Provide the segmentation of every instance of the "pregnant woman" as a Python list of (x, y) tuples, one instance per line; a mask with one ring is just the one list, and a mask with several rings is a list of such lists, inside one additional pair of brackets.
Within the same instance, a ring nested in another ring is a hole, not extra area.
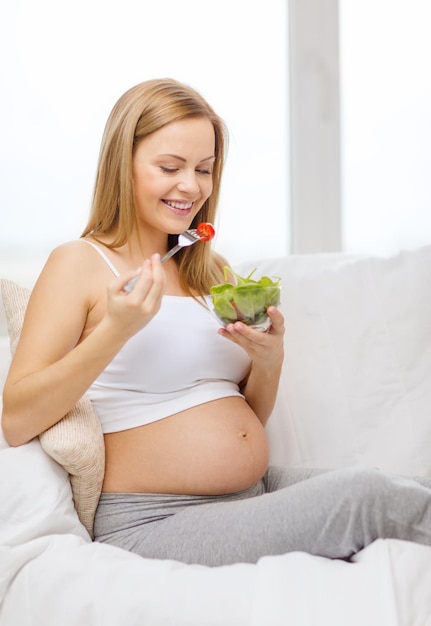
[[(88, 394), (101, 421), (106, 447), (106, 474), (94, 525), (95, 540), (111, 543), (149, 558), (167, 558), (215, 566), (240, 561), (256, 562), (261, 556), (299, 550), (334, 558), (347, 558), (379, 537), (395, 537), (431, 544), (431, 491), (427, 483), (383, 475), (378, 471), (347, 469), (327, 472), (268, 467), (269, 453), (265, 427), (275, 401), (283, 359), (284, 317), (276, 307), (267, 309), (272, 327), (263, 333), (238, 322), (220, 328), (204, 301), (212, 285), (222, 282), (226, 261), (213, 251), (210, 243), (201, 242), (183, 249), (162, 264), (161, 257), (177, 242), (179, 234), (202, 223), (215, 221), (225, 154), (226, 132), (222, 121), (198, 92), (174, 80), (151, 80), (133, 87), (120, 98), (109, 117), (102, 142), (90, 219), (80, 239), (63, 244), (52, 252), (34, 288), (19, 344), (4, 388), (2, 427), (11, 446), (24, 444), (60, 420), (84, 393)], [(132, 290), (126, 286), (135, 278)]]

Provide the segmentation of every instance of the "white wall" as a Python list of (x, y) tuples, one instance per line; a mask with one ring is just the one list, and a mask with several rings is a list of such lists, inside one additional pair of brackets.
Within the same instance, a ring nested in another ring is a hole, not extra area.
[[(25, 274), (36, 255), (42, 261), (55, 244), (79, 236), (87, 217), (99, 144), (105, 120), (117, 97), (132, 84), (156, 76), (172, 76), (188, 82), (202, 92), (229, 124), (231, 141), (222, 197), (216, 245), (233, 263), (254, 255), (281, 255), (288, 251), (291, 238), (289, 199), (290, 193), (288, 103), (288, 0), (272, 0), (264, 5), (260, 0), (221, 0), (209, 12), (200, 0), (166, 0), (159, 2), (136, 0), (78, 0), (71, 2), (16, 0), (0, 7), (1, 100), (0, 111), (0, 275), (7, 275), (10, 268)], [(428, 181), (431, 165), (431, 73), (428, 66), (431, 55), (431, 6), (428, 0), (339, 0), (340, 12), (341, 139), (342, 209), (338, 224), (334, 202), (318, 220), (312, 210), (303, 223), (307, 229), (310, 223), (331, 245), (306, 251), (333, 249), (324, 229), (335, 234), (342, 230), (342, 245), (345, 251), (383, 254), (428, 243), (431, 236), (431, 186)], [(318, 201), (327, 189), (308, 165), (301, 176)], [(337, 0), (307, 0), (308, 10), (315, 16), (324, 8), (336, 20)], [(318, 28), (311, 45), (322, 46)], [(297, 103), (301, 110), (313, 110), (308, 97), (307, 107)], [(297, 216), (305, 207), (295, 206)]]
[(3, 60), (0, 75), (3, 96), (0, 100), (0, 273), (4, 276), (11, 264), (27, 255), (44, 257), (55, 244), (79, 236), (87, 218), (100, 140), (105, 120), (116, 99), (129, 87), (148, 78), (170, 76), (189, 83), (203, 93), (229, 126), (231, 139), (220, 213), (217, 248), (233, 262), (256, 254), (257, 249), (263, 256), (286, 253), (288, 244), (288, 161), (287, 70), (287, 9), (285, 0), (273, 0), (265, 5), (259, 0), (221, 0), (209, 7), (199, 0), (166, 0), (159, 2), (136, 0), (77, 0), (66, 2), (55, 0), (15, 0), (2, 6), (0, 20), (0, 53)]

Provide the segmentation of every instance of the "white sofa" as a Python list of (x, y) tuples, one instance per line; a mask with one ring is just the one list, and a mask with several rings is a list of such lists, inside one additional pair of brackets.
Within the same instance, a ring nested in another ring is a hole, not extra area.
[[(262, 558), (256, 565), (244, 564), (215, 568), (144, 559), (111, 546), (94, 543), (75, 512), (68, 473), (46, 453), (37, 439), (19, 448), (10, 448), (0, 439), (0, 626), (119, 626), (158, 625), (307, 626), (422, 626), (431, 625), (431, 548), (396, 540), (378, 540), (357, 555), (352, 564), (298, 553)], [(390, 258), (372, 258), (339, 254), (294, 256), (270, 259), (253, 259), (236, 267), (241, 272), (257, 267), (260, 273), (282, 277), (282, 309), (286, 318), (286, 357), (276, 407), (268, 427), (272, 462), (285, 465), (332, 467), (359, 465), (410, 475), (431, 475), (431, 246), (403, 252)], [(4, 319), (0, 314), (0, 372), (3, 377), (10, 359)], [(3, 278), (16, 279), (12, 271)]]

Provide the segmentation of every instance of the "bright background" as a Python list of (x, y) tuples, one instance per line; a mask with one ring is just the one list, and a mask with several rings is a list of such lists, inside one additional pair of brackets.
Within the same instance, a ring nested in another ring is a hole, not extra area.
[(431, 244), (431, 1), (425, 0), (340, 0), (340, 34), (342, 173), (342, 228), (344, 250), (390, 255), (399, 249)]
[[(147, 78), (170, 76), (191, 84), (204, 95), (229, 125), (231, 139), (217, 226), (217, 249), (234, 263), (250, 257), (280, 255), (290, 252), (288, 0), (220, 0), (210, 8), (200, 0), (121, 0), (76, 0), (67, 3), (56, 0), (13, 0), (0, 5), (0, 77), (2, 88), (0, 109), (0, 274), (6, 276), (10, 264), (33, 262), (34, 258), (45, 258), (54, 245), (79, 236), (87, 220), (100, 141), (106, 119), (117, 98), (131, 86)], [(389, 254), (400, 249), (431, 243), (431, 69), (431, 3), (427, 0), (339, 0), (340, 49), (342, 248), (349, 252)]]
[(284, 254), (288, 246), (288, 225), (287, 7), (285, 0), (274, 0), (264, 4), (259, 0), (218, 0), (211, 10), (200, 0), (165, 0), (148, 2), (141, 0), (76, 0), (69, 2), (54, 0), (15, 0), (2, 5), (0, 17), (0, 53), (3, 63), (0, 77), (4, 94), (0, 101), (0, 200), (1, 214), (0, 247), (5, 258), (38, 251), (43, 255), (59, 242), (79, 237), (87, 219), (101, 137), (106, 118), (118, 97), (131, 86), (149, 78), (169, 76), (190, 84), (203, 94), (226, 122), (230, 131), (230, 146), (217, 227), (217, 249), (233, 261), (259, 253), (263, 255)]

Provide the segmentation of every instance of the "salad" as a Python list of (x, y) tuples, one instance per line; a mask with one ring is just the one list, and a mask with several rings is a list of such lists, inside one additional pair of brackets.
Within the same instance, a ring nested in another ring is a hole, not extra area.
[(243, 277), (234, 272), (231, 268), (226, 266), (224, 270), (225, 281), (228, 279), (228, 273), (235, 277), (236, 285), (228, 282), (211, 287), (210, 292), (214, 313), (224, 325), (239, 321), (260, 330), (266, 330), (271, 324), (266, 311), (271, 306), (278, 306), (280, 302), (280, 279), (273, 280), (266, 275), (257, 280), (251, 278), (257, 269), (254, 269), (248, 276)]

